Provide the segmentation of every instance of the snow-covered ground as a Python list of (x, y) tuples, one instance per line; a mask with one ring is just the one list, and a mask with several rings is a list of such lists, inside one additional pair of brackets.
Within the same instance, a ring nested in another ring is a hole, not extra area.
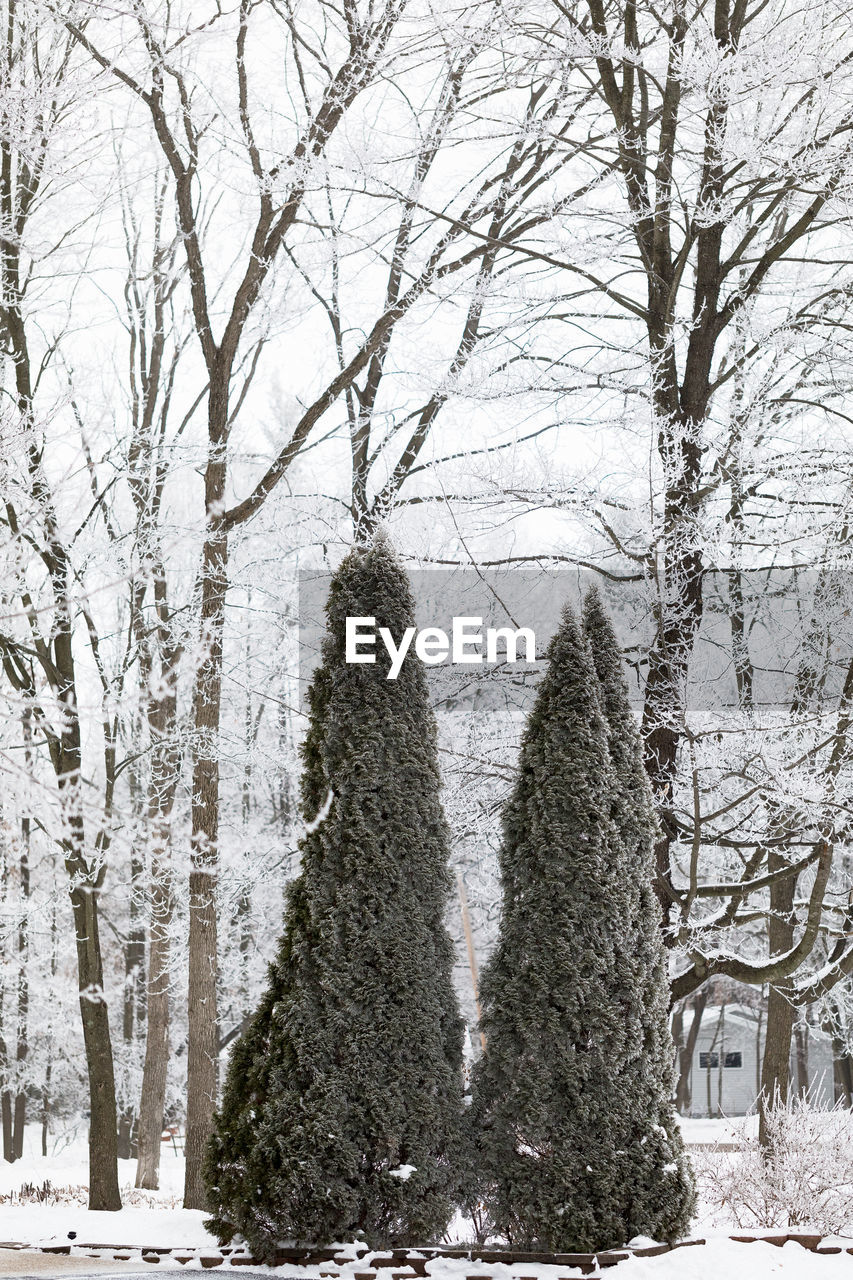
[[(214, 1247), (217, 1241), (203, 1228), (204, 1212), (181, 1208), (184, 1173), (184, 1157), (164, 1142), (161, 1158), (160, 1191), (136, 1191), (133, 1186), (136, 1169), (136, 1161), (119, 1161), (119, 1179), (124, 1207), (116, 1213), (87, 1211), (88, 1154), (85, 1135), (58, 1141), (59, 1151), (44, 1158), (40, 1153), (40, 1131), (27, 1129), (23, 1159), (11, 1165), (0, 1160), (0, 1240), (36, 1244), (68, 1244), (68, 1233), (74, 1231), (79, 1242), (154, 1247)], [(46, 1182), (51, 1186), (47, 1201), (41, 1203), (21, 1196), (22, 1187), (42, 1188)]]
[[(814, 1255), (793, 1242), (780, 1247), (760, 1242), (746, 1245), (717, 1237), (700, 1246), (681, 1249), (653, 1258), (632, 1258), (602, 1272), (606, 1280), (722, 1280), (831, 1280), (848, 1280), (853, 1272), (853, 1260), (848, 1254)], [(126, 1261), (88, 1260), (81, 1256), (48, 1259), (43, 1255), (0, 1250), (0, 1276), (9, 1277), (36, 1274), (58, 1280), (65, 1277), (93, 1275), (162, 1275), (167, 1265), (169, 1276), (186, 1270), (201, 1271), (202, 1262), (196, 1258), (173, 1271), (166, 1259), (154, 1266), (144, 1263), (138, 1253)], [(494, 1280), (517, 1280), (521, 1274), (534, 1280), (581, 1280), (582, 1273), (576, 1268), (524, 1266), (487, 1268)], [(443, 1259), (427, 1264), (430, 1280), (465, 1280), (471, 1273), (484, 1274), (483, 1264)], [(300, 1268), (300, 1280), (320, 1280), (319, 1269)], [(264, 1269), (266, 1274), (293, 1277), (295, 1269), (290, 1267)], [(341, 1269), (341, 1280), (352, 1280), (351, 1269)], [(218, 1268), (212, 1275), (224, 1274)]]
[[(24, 1159), (12, 1165), (0, 1161), (0, 1241), (37, 1245), (115, 1245), (134, 1251), (130, 1260), (109, 1266), (111, 1275), (146, 1270), (140, 1254), (145, 1248), (216, 1249), (216, 1240), (203, 1228), (204, 1213), (180, 1208), (184, 1167), (183, 1156), (163, 1144), (160, 1192), (133, 1191), (134, 1162), (120, 1162), (120, 1180), (125, 1207), (117, 1213), (90, 1212), (84, 1207), (87, 1158), (85, 1138), (76, 1137), (47, 1158), (41, 1157), (37, 1130), (27, 1135)], [(615, 1280), (738, 1280), (742, 1277), (752, 1280), (840, 1280), (853, 1278), (853, 1257), (845, 1254), (817, 1256), (792, 1243), (780, 1247), (760, 1242), (744, 1244), (725, 1239), (732, 1226), (710, 1225), (711, 1216), (701, 1204), (692, 1234), (705, 1237), (708, 1242), (652, 1258), (631, 1258), (604, 1273)], [(684, 1120), (683, 1130), (689, 1146), (737, 1142), (743, 1121)], [(525, 1265), (521, 1267), (488, 1267), (492, 1280), (518, 1280), (522, 1275), (540, 1280), (566, 1280), (580, 1271)], [(464, 1280), (467, 1275), (484, 1273), (483, 1264), (443, 1259), (427, 1265), (432, 1280)], [(81, 1257), (40, 1260), (38, 1275), (80, 1275)], [(0, 1250), (0, 1277), (29, 1274), (24, 1255)], [(50, 1183), (48, 1199), (41, 1203), (20, 1192), (23, 1187), (41, 1188)], [(305, 1280), (320, 1280), (319, 1269), (299, 1269)], [(340, 1268), (341, 1280), (353, 1280), (348, 1272), (359, 1270), (358, 1264)], [(196, 1259), (185, 1266), (196, 1270), (201, 1264)], [(853, 1246), (853, 1240), (837, 1241), (845, 1248)], [(292, 1266), (277, 1273), (294, 1275)]]
[(745, 1117), (740, 1116), (729, 1119), (706, 1118), (702, 1117), (694, 1118), (677, 1117), (685, 1142), (688, 1146), (722, 1144), (738, 1142), (744, 1133), (756, 1137), (758, 1130), (758, 1115)]

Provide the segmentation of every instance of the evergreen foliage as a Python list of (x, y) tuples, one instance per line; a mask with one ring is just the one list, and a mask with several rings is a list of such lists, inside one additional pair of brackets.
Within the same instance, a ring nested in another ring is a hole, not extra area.
[(453, 948), (443, 920), (449, 888), (449, 836), (440, 803), (435, 727), (421, 663), (407, 656), (396, 681), (386, 679), (389, 665), (384, 645), (377, 643), (375, 664), (345, 663), (345, 617), (372, 616), (398, 639), (415, 614), (407, 577), (383, 535), (368, 548), (353, 549), (333, 578), (327, 608), (328, 632), (310, 696), (311, 725), (303, 752), (303, 803), (309, 829), (302, 842), (302, 872), (289, 902), (280, 954), (270, 973), (270, 985), (251, 1028), (234, 1055), (206, 1168), (214, 1229), (222, 1240), (239, 1230), (259, 1256), (269, 1258), (283, 1239), (315, 1244), (358, 1237), (375, 1246), (409, 1245), (440, 1237), (454, 1209), (462, 1160), (462, 1026), (452, 985)]
[(500, 938), (482, 981), (483, 1026), (488, 1046), (475, 1074), (472, 1120), (477, 1136), (480, 1185), (494, 1229), (518, 1246), (558, 1251), (590, 1250), (619, 1245), (639, 1233), (672, 1239), (685, 1229), (692, 1209), (692, 1189), (671, 1109), (673, 1051), (666, 1020), (665, 968), (657, 918), (647, 915), (651, 898), (641, 885), (650, 875), (654, 823), (647, 784), (635, 771), (638, 743), (619, 666), (618, 651), (600, 605), (591, 599), (587, 608), (586, 626), (598, 650), (596, 663), (575, 615), (567, 608), (548, 652), (549, 662), (523, 737), (517, 783), (506, 807), (501, 861), (503, 900)]
[(642, 742), (631, 707), (617, 638), (596, 586), (590, 588), (584, 602), (583, 625), (599, 681), (616, 784), (612, 811), (618, 834), (621, 872), (631, 899), (621, 936), (623, 962), (633, 978), (626, 1039), (629, 1055), (623, 1067), (623, 1100), (630, 1113), (631, 1146), (627, 1148), (626, 1178), (631, 1184), (630, 1212), (627, 1223), (628, 1238), (638, 1233), (669, 1241), (685, 1233), (694, 1209), (695, 1197), (692, 1172), (683, 1145), (674, 1110), (675, 1058), (669, 1019), (670, 994), (667, 958), (660, 927), (660, 908), (654, 892), (656, 822), (652, 792), (643, 761)]
[(204, 1177), (213, 1218), (205, 1224), (225, 1244), (236, 1233), (254, 1241), (259, 1239), (261, 1224), (269, 1222), (274, 1229), (267, 1207), (271, 1188), (275, 1183), (280, 1165), (275, 1149), (258, 1142), (258, 1120), (265, 1115), (268, 1101), (292, 1078), (297, 1060), (287, 1028), (286, 1013), (294, 991), (294, 952), (299, 938), (305, 935), (307, 920), (304, 901), (304, 878), (300, 876), (288, 886), (284, 930), (275, 962), (269, 966), (268, 986), (248, 1029), (239, 1037), (231, 1054), (220, 1111), (216, 1114), (214, 1133), (205, 1156)]

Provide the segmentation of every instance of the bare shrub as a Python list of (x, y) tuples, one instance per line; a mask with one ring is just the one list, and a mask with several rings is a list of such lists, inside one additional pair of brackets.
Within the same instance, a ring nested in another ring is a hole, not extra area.
[(808, 1097), (781, 1102), (778, 1098), (767, 1114), (769, 1147), (762, 1150), (756, 1138), (741, 1130), (741, 1149), (733, 1152), (715, 1148), (702, 1154), (695, 1163), (701, 1198), (717, 1219), (717, 1225), (731, 1224), (747, 1229), (808, 1227), (825, 1235), (848, 1234), (853, 1230), (853, 1112), (838, 1105), (832, 1110), (819, 1110)]
[(54, 1187), (48, 1179), (38, 1186), (29, 1182), (23, 1183), (18, 1191), (12, 1191), (6, 1196), (0, 1195), (0, 1203), (11, 1204), (79, 1204), (85, 1207), (88, 1201), (88, 1188), (82, 1185)]
[[(55, 1186), (47, 1179), (39, 1185), (29, 1182), (23, 1183), (17, 1191), (11, 1191), (6, 1195), (0, 1194), (0, 1204), (13, 1205), (35, 1204), (58, 1205), (76, 1204), (86, 1208), (89, 1197), (89, 1188), (83, 1185)], [(141, 1190), (128, 1185), (121, 1188), (123, 1206), (150, 1208), (178, 1208), (182, 1204), (180, 1195)]]

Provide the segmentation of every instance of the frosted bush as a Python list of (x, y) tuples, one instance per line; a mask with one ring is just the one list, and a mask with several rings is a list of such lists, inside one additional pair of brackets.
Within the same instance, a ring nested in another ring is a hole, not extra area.
[(701, 1197), (719, 1225), (733, 1224), (741, 1228), (809, 1228), (824, 1235), (849, 1234), (853, 1228), (853, 1112), (839, 1105), (831, 1110), (819, 1110), (809, 1099), (798, 1098), (784, 1103), (777, 1101), (768, 1112), (769, 1150), (763, 1151), (756, 1138), (741, 1131), (741, 1149), (733, 1152), (715, 1148), (695, 1162)]
[[(6, 1195), (0, 1193), (0, 1205), (46, 1204), (51, 1205), (76, 1205), (87, 1207), (89, 1199), (89, 1188), (83, 1184), (54, 1186), (48, 1179), (39, 1185), (25, 1181), (17, 1191), (13, 1190)], [(169, 1193), (147, 1191), (124, 1184), (121, 1188), (122, 1205), (126, 1207), (173, 1209), (181, 1207), (182, 1196)]]
[(0, 1203), (13, 1205), (40, 1204), (56, 1205), (61, 1204), (75, 1204), (86, 1207), (88, 1200), (88, 1187), (81, 1185), (55, 1187), (48, 1179), (39, 1185), (29, 1182), (23, 1183), (18, 1191), (12, 1191), (7, 1195), (0, 1195)]

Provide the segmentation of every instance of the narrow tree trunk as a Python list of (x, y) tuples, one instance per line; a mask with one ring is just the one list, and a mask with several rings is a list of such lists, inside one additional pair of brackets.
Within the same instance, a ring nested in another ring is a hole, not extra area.
[(136, 1187), (156, 1190), (159, 1186), (159, 1169), (168, 1067), (170, 1015), (169, 996), (170, 964), (170, 932), (172, 913), (171, 875), (164, 857), (158, 856), (152, 863), (152, 876), (146, 1047), (139, 1115)]
[[(8, 1047), (3, 1033), (6, 990), (5, 975), (0, 971), (0, 1082), (2, 1086), (0, 1093), (0, 1123), (2, 1127), (3, 1159), (10, 1163), (14, 1160), (12, 1130), (11, 1094), (9, 1084), (9, 1072), (10, 1068)], [(5, 901), (8, 896), (8, 849), (0, 826), (0, 896)], [(0, 821), (2, 821), (2, 809), (0, 809)]]
[(842, 1102), (846, 1108), (853, 1108), (853, 1061), (841, 1040), (833, 1039), (833, 1064), (834, 1086), (834, 1099), (835, 1103)]
[[(244, 714), (245, 755), (241, 788), (241, 814), (245, 847), (251, 847), (250, 821), (254, 806), (253, 759), (263, 713), (263, 701), (259, 706), (257, 713), (253, 713), (252, 692), (254, 683), (251, 629), (248, 629), (245, 665), (247, 687)], [(237, 900), (235, 915), (239, 961), (239, 977), (234, 986), (229, 1020), (233, 1023), (242, 1022), (250, 1007), (249, 989), (250, 961), (253, 940), (252, 897), (251, 888), (247, 887)], [(247, 598), (247, 608), (251, 619), (251, 589)]]
[(166, 805), (154, 828), (154, 847), (152, 852), (147, 1009), (147, 1031), (139, 1121), (136, 1187), (158, 1189), (169, 1053), (170, 1007), (169, 994), (171, 953), (170, 936), (173, 914), (173, 897), (170, 859), (171, 807), (177, 780), (177, 766), (174, 762), (172, 777), (168, 784), (168, 795), (158, 791), (152, 798), (154, 805)]
[(21, 901), (17, 944), (18, 958), (17, 1025), (16, 1063), (17, 1069), (17, 1092), (14, 1105), (12, 1140), (12, 1159), (21, 1159), (23, 1155), (26, 1114), (26, 1094), (23, 1083), (23, 1069), (28, 1053), (28, 1021), (29, 999), (28, 976), (30, 871), (29, 871), (30, 819), (24, 816), (21, 823), (20, 890)]
[(795, 1029), (796, 1066), (797, 1070), (797, 1091), (799, 1096), (804, 1097), (808, 1096), (810, 1084), (808, 1056), (808, 1027), (800, 1022)]
[[(289, 770), (283, 769), (279, 771), (277, 786), (272, 790), (272, 814), (273, 822), (280, 827), (282, 837), (286, 839), (290, 835), (294, 808), (292, 792), (292, 778)], [(290, 717), (288, 708), (283, 703), (278, 710), (278, 735), (280, 758), (287, 759), (290, 753), (292, 742), (290, 727)]]
[(211, 387), (211, 451), (206, 472), (206, 505), (208, 524), (202, 567), (201, 636), (206, 651), (196, 677), (194, 696), (195, 752), (192, 793), (192, 858), (189, 882), (189, 942), (186, 1161), (184, 1207), (206, 1209), (207, 1205), (201, 1167), (211, 1133), (218, 1086), (217, 945), (216, 894), (218, 871), (219, 781), (218, 740), (222, 677), (222, 649), (228, 565), (228, 539), (222, 516), (225, 492), (224, 438), (227, 427), (227, 387), (223, 391), (218, 407)]
[(12, 1096), (10, 1090), (5, 1089), (0, 1100), (0, 1112), (2, 1114), (3, 1150), (5, 1160), (11, 1164), (15, 1159), (14, 1151), (12, 1113)]
[[(48, 1040), (44, 1082), (41, 1097), (41, 1142), (42, 1156), (47, 1158), (48, 1150), (48, 1141), (51, 1104), (50, 1090), (51, 1086), (53, 1061), (51, 1039)], [(57, 933), (56, 900), (54, 895), (51, 901), (51, 963), (50, 967), (51, 983), (55, 982), (57, 970)]]
[[(142, 884), (144, 865), (136, 840), (133, 841), (130, 857), (130, 892), (129, 927), (124, 949), (125, 978), (123, 987), (122, 1034), (126, 1053), (129, 1059), (137, 1050), (141, 1026), (144, 1020), (144, 1003), (143, 999), (145, 952), (145, 930), (141, 912)], [(118, 1156), (122, 1159), (131, 1159), (135, 1157), (137, 1115), (132, 1096), (129, 1092), (119, 1115), (118, 1136)], [(138, 813), (138, 798), (132, 806)]]
[(42, 1157), (46, 1158), (48, 1154), (48, 1144), (50, 1113), (51, 1106), (50, 1099), (50, 1090), (52, 1071), (52, 1057), (48, 1054), (45, 1072), (44, 1083), (41, 1096), (41, 1151)]
[[(171, 934), (174, 909), (171, 857), (172, 814), (180, 773), (180, 755), (177, 736), (177, 703), (175, 685), (181, 652), (167, 629), (162, 636), (159, 694), (148, 698), (147, 716), (153, 749), (149, 784), (148, 809), (151, 846), (150, 869), (151, 873), (146, 1043), (139, 1119), (136, 1187), (158, 1189), (169, 1055)], [(165, 583), (165, 572), (160, 568), (160, 583)]]

